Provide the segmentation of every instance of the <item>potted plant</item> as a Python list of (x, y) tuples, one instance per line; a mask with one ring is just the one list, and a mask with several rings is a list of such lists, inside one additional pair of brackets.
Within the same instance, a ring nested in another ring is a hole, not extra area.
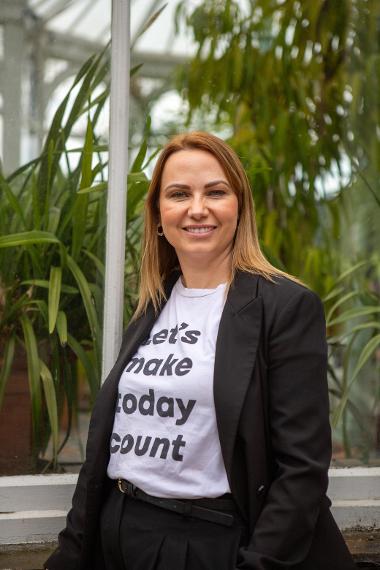
[[(107, 49), (100, 54), (92, 56), (81, 68), (54, 116), (40, 156), (6, 177), (0, 172), (0, 296), (0, 402), (3, 406), (0, 423), (0, 431), (6, 434), (1, 444), (4, 460), (0, 462), (3, 474), (15, 472), (10, 461), (14, 452), (14, 434), (8, 432), (12, 413), (17, 426), (31, 444), (26, 464), (17, 467), (29, 471), (38, 470), (37, 462), (39, 453), (44, 450), (51, 435), (53, 451), (52, 466), (56, 470), (58, 454), (67, 439), (60, 440), (60, 429), (64, 408), (68, 409), (67, 432), (69, 432), (76, 407), (79, 361), (88, 386), (91, 404), (100, 386), (101, 331), (104, 267), (104, 241), (106, 218), (107, 162), (108, 147), (95, 135), (99, 116), (109, 95), (108, 74), (109, 63)], [(144, 139), (129, 174), (127, 250), (129, 293), (126, 299), (126, 317), (130, 314), (137, 282), (140, 215), (142, 201), (149, 181), (144, 173), (149, 120)], [(86, 121), (86, 132), (83, 147), (76, 149), (69, 148), (69, 138), (77, 121)], [(6, 393), (17, 382), (17, 394), (23, 381), (30, 395), (23, 398), (31, 417), (20, 415), (20, 395), (9, 399)]]

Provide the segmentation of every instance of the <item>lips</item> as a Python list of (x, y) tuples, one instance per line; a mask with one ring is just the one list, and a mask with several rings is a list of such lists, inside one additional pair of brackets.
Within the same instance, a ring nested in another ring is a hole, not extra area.
[(197, 226), (193, 225), (191, 226), (187, 226), (183, 228), (186, 231), (190, 233), (197, 234), (208, 233), (216, 228), (216, 226), (211, 225), (207, 225)]

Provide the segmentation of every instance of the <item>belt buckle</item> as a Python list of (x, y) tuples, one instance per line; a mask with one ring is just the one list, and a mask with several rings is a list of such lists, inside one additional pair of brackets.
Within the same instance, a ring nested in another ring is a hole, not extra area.
[(135, 496), (136, 494), (136, 486), (130, 482), (119, 478), (117, 482), (119, 490), (123, 493), (128, 495), (129, 496)]

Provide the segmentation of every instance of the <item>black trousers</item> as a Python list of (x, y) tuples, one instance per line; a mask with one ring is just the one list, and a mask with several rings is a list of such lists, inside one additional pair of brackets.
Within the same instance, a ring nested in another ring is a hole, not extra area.
[(115, 484), (112, 488), (104, 505), (101, 516), (101, 538), (103, 554), (107, 570), (235, 570), (238, 550), (246, 540), (244, 523), (234, 510), (235, 522), (231, 527), (175, 513), (130, 497), (120, 492)]

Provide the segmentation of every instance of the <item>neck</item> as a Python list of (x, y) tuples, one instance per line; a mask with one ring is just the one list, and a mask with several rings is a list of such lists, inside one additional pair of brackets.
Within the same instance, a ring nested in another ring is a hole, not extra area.
[(229, 280), (231, 273), (231, 256), (230, 254), (222, 259), (219, 258), (210, 262), (209, 260), (205, 261), (201, 263), (199, 260), (179, 259), (182, 275), (182, 281), (184, 286), (188, 288), (200, 288), (205, 289), (217, 287), (219, 284), (227, 282)]

